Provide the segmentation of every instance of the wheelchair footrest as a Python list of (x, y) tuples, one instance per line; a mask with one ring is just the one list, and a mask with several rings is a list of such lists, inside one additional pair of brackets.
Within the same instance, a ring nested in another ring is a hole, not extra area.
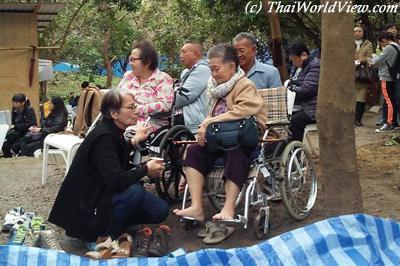
[(247, 218), (241, 215), (237, 215), (237, 218), (236, 219), (222, 220), (217, 220), (216, 222), (221, 224), (238, 223), (247, 224)]

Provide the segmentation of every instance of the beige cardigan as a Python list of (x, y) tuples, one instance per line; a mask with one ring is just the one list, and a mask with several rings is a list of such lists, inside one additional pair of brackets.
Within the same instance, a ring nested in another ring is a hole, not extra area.
[(373, 49), (372, 44), (369, 40), (365, 40), (358, 51), (357, 50), (356, 48), (355, 53), (355, 60), (360, 60), (361, 63), (366, 63), (368, 58), (370, 58), (372, 57)]
[(266, 126), (267, 116), (263, 101), (254, 84), (246, 77), (241, 77), (243, 78), (239, 79), (234, 88), (226, 95), (226, 99), (228, 108), (228, 112), (219, 115), (211, 118), (212, 111), (215, 109), (216, 101), (213, 105), (208, 115), (205, 119), (202, 124), (206, 128), (210, 123), (215, 122), (231, 121), (245, 118), (250, 116), (255, 115), (261, 132), (264, 132)]

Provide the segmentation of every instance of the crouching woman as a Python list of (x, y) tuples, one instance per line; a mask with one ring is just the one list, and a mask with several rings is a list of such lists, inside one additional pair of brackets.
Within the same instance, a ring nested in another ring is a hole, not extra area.
[(101, 112), (104, 118), (88, 135), (79, 148), (71, 166), (57, 196), (49, 217), (49, 222), (64, 228), (68, 236), (79, 238), (92, 243), (97, 237), (110, 235), (113, 239), (117, 237), (128, 227), (139, 224), (147, 224), (160, 223), (167, 218), (169, 210), (167, 203), (154, 195), (145, 191), (140, 181), (144, 176), (159, 176), (164, 168), (163, 164), (154, 160), (149, 161), (140, 167), (133, 169), (128, 160), (129, 151), (139, 142), (143, 141), (148, 137), (147, 128), (139, 128), (135, 137), (128, 144), (122, 135), (127, 127), (136, 124), (138, 116), (137, 106), (133, 95), (120, 90), (112, 90), (104, 96), (101, 106)]

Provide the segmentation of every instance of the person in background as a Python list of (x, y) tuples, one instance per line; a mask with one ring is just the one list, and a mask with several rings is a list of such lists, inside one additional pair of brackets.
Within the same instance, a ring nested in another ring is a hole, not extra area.
[[(293, 113), (290, 124), (290, 130), (292, 133), (292, 140), (302, 141), (305, 127), (309, 124), (312, 124), (316, 122), (316, 116), (317, 102), (318, 88), (320, 69), (320, 63), (318, 57), (309, 57), (309, 50), (305, 43), (301, 41), (295, 41), (287, 48), (286, 53), (295, 68), (301, 68), (301, 70), (297, 76), (292, 76), (289, 83), (288, 88), (296, 93), (295, 104), (300, 106), (300, 109)], [(293, 72), (297, 74), (297, 71)]]
[(35, 126), (37, 122), (35, 113), (34, 109), (30, 106), (30, 102), (26, 95), (22, 93), (16, 93), (12, 98), (13, 107), (12, 108), (12, 114), (11, 125), (6, 135), (5, 141), (2, 147), (3, 155), (7, 158), (12, 157), (11, 146), (17, 142), (28, 132), (30, 127)]
[(183, 113), (183, 120), (186, 127), (193, 133), (197, 133), (198, 127), (207, 115), (206, 98), (206, 89), (209, 77), (211, 76), (211, 71), (206, 62), (202, 58), (202, 48), (201, 43), (190, 41), (185, 43), (181, 49), (180, 58), (181, 63), (186, 67), (182, 72), (180, 78), (180, 86), (188, 92), (183, 92), (183, 95), (179, 94), (176, 95), (175, 103), (178, 110), (181, 109)]
[[(355, 62), (356, 66), (367, 65), (369, 61), (372, 57), (373, 50), (372, 43), (366, 39), (365, 31), (364, 27), (360, 26), (355, 26), (354, 31), (356, 49), (355, 54)], [(368, 87), (370, 83), (364, 83), (355, 81), (356, 93), (356, 97), (355, 120), (355, 126), (363, 126), (362, 122), (362, 118), (364, 113)]]
[(12, 146), (12, 150), (17, 154), (21, 156), (33, 156), (34, 152), (39, 149), (43, 148), (44, 139), (48, 134), (62, 132), (67, 125), (68, 113), (65, 106), (64, 102), (61, 97), (56, 96), (51, 98), (50, 105), (50, 114), (46, 118), (42, 118), (40, 127), (31, 126), (25, 136)]
[(135, 125), (139, 116), (137, 104), (132, 94), (122, 90), (110, 90), (104, 97), (101, 104), (101, 112), (104, 118), (88, 135), (80, 146), (55, 200), (48, 221), (65, 229), (66, 235), (84, 240), (90, 243), (103, 236), (111, 236), (114, 240), (129, 227), (140, 224), (153, 224), (162, 222), (168, 217), (169, 207), (167, 203), (150, 192), (146, 192), (140, 180), (145, 176), (156, 177), (160, 175), (164, 169), (163, 163), (156, 160), (150, 160), (135, 168), (129, 163), (129, 151), (136, 148), (138, 144), (147, 139), (149, 127), (138, 127), (135, 136), (127, 142), (124, 138), (123, 133), (128, 126)]
[(264, 64), (257, 60), (255, 56), (257, 52), (256, 48), (257, 40), (252, 33), (245, 32), (241, 32), (234, 37), (233, 42), (234, 47), (237, 49), (238, 53), (240, 66), (245, 72), (245, 76), (251, 80), (255, 85), (257, 89), (270, 88), (280, 87), (282, 84), (280, 77), (279, 70), (275, 67), (270, 65)]
[(378, 56), (372, 58), (372, 64), (377, 65), (379, 69), (379, 76), (381, 83), (381, 88), (383, 97), (384, 95), (383, 115), (386, 115), (386, 120), (384, 124), (379, 128), (374, 131), (376, 132), (386, 132), (394, 130), (395, 127), (398, 127), (397, 116), (397, 102), (395, 98), (396, 88), (396, 77), (392, 77), (389, 70), (389, 67), (392, 67), (395, 63), (398, 55), (398, 51), (400, 51), (400, 46), (395, 41), (393, 34), (386, 31), (382, 31), (378, 37), (379, 45), (383, 48), (382, 53)]

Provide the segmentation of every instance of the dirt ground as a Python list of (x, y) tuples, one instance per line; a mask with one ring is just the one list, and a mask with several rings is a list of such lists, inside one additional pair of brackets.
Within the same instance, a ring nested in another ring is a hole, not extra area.
[[(366, 113), (364, 120), (365, 126), (356, 128), (356, 143), (360, 177), (363, 194), (365, 213), (400, 220), (400, 208), (396, 202), (400, 202), (400, 145), (388, 146), (382, 145), (393, 135), (400, 134), (400, 130), (390, 133), (373, 133), (378, 115), (373, 113)], [(50, 167), (48, 182), (43, 188), (40, 184), (41, 170), (41, 160), (33, 158), (20, 157), (10, 159), (0, 158), (0, 215), (1, 219), (12, 207), (21, 206), (28, 211), (33, 211), (38, 215), (47, 218), (64, 176), (64, 171), (61, 163), (54, 162)], [(211, 247), (227, 248), (252, 245), (259, 242), (254, 236), (251, 228), (245, 229), (237, 224), (235, 233), (223, 243), (213, 246), (205, 245), (196, 235), (197, 230), (187, 231), (176, 216), (170, 215), (166, 222), (174, 230), (170, 242), (170, 251), (183, 247), (187, 251)], [(302, 222), (297, 222), (289, 216), (282, 203), (271, 203), (271, 237), (295, 228), (324, 219), (323, 212), (323, 191), (320, 190), (317, 202), (312, 214)], [(56, 237), (65, 251), (81, 255), (87, 250), (82, 242), (65, 236), (62, 230), (48, 223), (47, 228), (54, 229)], [(0, 244), (6, 243), (9, 234), (1, 233), (0, 238)], [(205, 198), (205, 205), (208, 210), (207, 215), (211, 216), (214, 212)], [(178, 206), (171, 206), (171, 209)], [(312, 139), (316, 140), (315, 135)]]

